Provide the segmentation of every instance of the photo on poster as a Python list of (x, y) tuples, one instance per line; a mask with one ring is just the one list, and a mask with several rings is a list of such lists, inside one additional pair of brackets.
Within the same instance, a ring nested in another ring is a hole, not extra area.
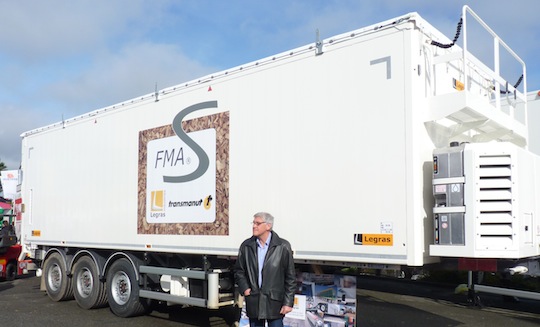
[[(297, 289), (294, 304), (293, 311), (286, 315), (284, 319), (284, 327), (354, 327), (356, 323), (356, 277), (352, 276), (324, 274), (299, 273), (297, 276)], [(249, 319), (243, 308), (239, 327), (245, 327), (249, 326)]]

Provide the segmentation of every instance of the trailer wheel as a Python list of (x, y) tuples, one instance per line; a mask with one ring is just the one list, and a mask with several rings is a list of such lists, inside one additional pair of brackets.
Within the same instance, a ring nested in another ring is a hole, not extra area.
[(73, 298), (73, 291), (71, 279), (66, 272), (66, 267), (61, 255), (57, 253), (53, 253), (45, 260), (44, 267), (44, 275), (46, 290), (49, 297), (54, 301), (61, 301), (68, 300)]
[(120, 317), (130, 317), (140, 315), (145, 313), (149, 307), (149, 303), (139, 297), (139, 287), (134, 269), (130, 262), (123, 257), (112, 264), (107, 274), (107, 292), (109, 305), (114, 314)]
[(9, 262), (6, 267), (6, 280), (8, 281), (12, 281), (15, 279), (17, 271), (16, 270), (16, 264), (13, 262)]
[(76, 263), (74, 267), (73, 284), (74, 296), (77, 303), (82, 309), (91, 309), (105, 306), (107, 303), (107, 295), (104, 282), (100, 281), (97, 267), (93, 260), (87, 256), (82, 256)]

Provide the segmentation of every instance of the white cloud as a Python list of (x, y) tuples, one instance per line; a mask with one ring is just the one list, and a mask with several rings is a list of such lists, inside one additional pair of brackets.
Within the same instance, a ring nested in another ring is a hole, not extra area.
[(186, 57), (178, 46), (161, 44), (145, 43), (127, 45), (116, 52), (103, 51), (94, 58), (92, 64), (78, 74), (65, 80), (61, 80), (48, 86), (43, 92), (56, 99), (61, 99), (64, 109), (71, 108), (76, 115), (127, 100), (145, 94), (153, 93), (156, 85), (160, 89), (186, 81), (211, 72), (213, 69), (203, 66), (196, 61)]
[(128, 28), (133, 28), (131, 21), (142, 17), (144, 8), (141, 1), (112, 1), (104, 3), (93, 1), (63, 1), (59, 0), (45, 1), (33, 0), (35, 1), (5, 1), (0, 4), (0, 25), (3, 31), (0, 35), (0, 42), (5, 48), (1, 51), (22, 61), (42, 61), (53, 57), (55, 60), (90, 51), (97, 47), (104, 47), (109, 39), (125, 35)]
[(9, 170), (18, 169), (21, 157), (21, 140), (20, 136), (23, 132), (28, 131), (40, 126), (46, 125), (48, 119), (44, 113), (36, 112), (27, 108), (16, 107), (12, 105), (0, 105), (0, 161), (5, 163)]

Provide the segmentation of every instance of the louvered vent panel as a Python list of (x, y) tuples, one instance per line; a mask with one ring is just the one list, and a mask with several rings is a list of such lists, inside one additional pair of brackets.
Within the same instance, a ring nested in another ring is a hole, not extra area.
[(479, 202), (479, 221), (477, 233), (478, 238), (478, 247), (485, 249), (503, 249), (512, 246), (514, 240), (512, 206), (512, 159), (510, 155), (481, 155), (479, 158), (479, 178), (477, 198)]

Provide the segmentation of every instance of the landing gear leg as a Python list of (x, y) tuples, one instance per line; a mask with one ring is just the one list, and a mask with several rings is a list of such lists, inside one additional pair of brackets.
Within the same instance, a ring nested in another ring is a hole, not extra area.
[(479, 280), (479, 276), (478, 272), (469, 271), (468, 274), (468, 295), (467, 302), (471, 304), (471, 305), (475, 307), (482, 308), (483, 306), (479, 294), (475, 293), (474, 287), (475, 283), (474, 280)]

